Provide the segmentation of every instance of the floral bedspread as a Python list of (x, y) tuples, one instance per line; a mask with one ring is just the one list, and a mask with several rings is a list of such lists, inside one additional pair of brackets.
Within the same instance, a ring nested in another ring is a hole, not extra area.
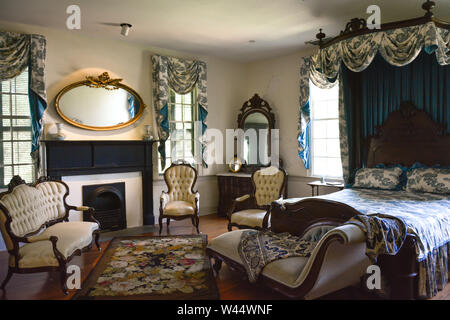
[[(366, 189), (358, 189), (345, 189), (341, 191), (318, 197), (318, 198), (332, 200), (347, 204), (363, 214), (373, 214), (378, 213), (397, 217), (403, 220), (407, 226), (407, 232), (416, 236), (416, 246), (417, 260), (422, 261), (436, 249), (450, 242), (450, 197), (444, 194), (416, 193), (401, 191)], [(285, 200), (287, 202), (295, 202), (301, 200), (292, 198)]]

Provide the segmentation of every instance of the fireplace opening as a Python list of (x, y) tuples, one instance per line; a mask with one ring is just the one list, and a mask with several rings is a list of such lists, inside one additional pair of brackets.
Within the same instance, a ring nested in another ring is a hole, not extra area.
[[(82, 186), (83, 200), (83, 205), (95, 208), (94, 216), (100, 223), (100, 229), (103, 231), (113, 231), (127, 228), (126, 227), (125, 182), (118, 183)], [(88, 216), (85, 212), (83, 215), (83, 220), (88, 220)]]

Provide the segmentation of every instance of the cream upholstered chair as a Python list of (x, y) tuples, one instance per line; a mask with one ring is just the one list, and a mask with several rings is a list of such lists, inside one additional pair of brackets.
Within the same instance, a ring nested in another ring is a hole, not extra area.
[(160, 197), (160, 211), (159, 222), (160, 228), (159, 233), (161, 234), (163, 223), (163, 218), (166, 218), (167, 226), (169, 229), (170, 219), (178, 220), (190, 218), (198, 233), (199, 233), (199, 202), (200, 194), (194, 191), (193, 188), (197, 179), (197, 173), (196, 169), (186, 162), (174, 163), (164, 172), (164, 178), (168, 188), (167, 192), (163, 191)]
[(282, 195), (286, 186), (286, 173), (284, 169), (278, 168), (273, 166), (271, 167), (263, 168), (256, 171), (252, 174), (253, 190), (252, 194), (248, 194), (235, 199), (227, 216), (229, 221), (228, 226), (228, 231), (231, 231), (233, 226), (240, 228), (266, 229), (268, 226), (270, 213), (269, 209), (272, 202), (279, 199)]
[[(95, 239), (97, 249), (101, 250), (98, 242), (99, 234), (99, 223), (93, 216), (94, 209), (82, 206), (76, 207), (68, 205), (65, 200), (69, 193), (68, 187), (64, 182), (42, 177), (33, 185), (28, 185), (18, 176), (14, 176), (8, 187), (8, 191), (0, 195), (0, 230), (9, 254), (8, 273), (0, 288), (5, 288), (13, 273), (31, 273), (38, 272), (59, 271), (63, 293), (68, 294), (66, 283), (67, 276), (66, 265), (74, 255), (80, 255), (83, 250), (90, 249)], [(68, 221), (70, 210), (87, 211), (91, 221)]]

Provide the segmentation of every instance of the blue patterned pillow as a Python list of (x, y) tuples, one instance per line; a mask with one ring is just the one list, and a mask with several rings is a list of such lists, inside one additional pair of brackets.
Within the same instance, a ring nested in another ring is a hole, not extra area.
[(450, 169), (442, 168), (419, 168), (408, 172), (407, 176), (407, 180), (406, 191), (411, 192), (425, 192), (429, 193), (450, 194)]
[(355, 182), (353, 185), (354, 188), (365, 188), (376, 189), (395, 190), (401, 182), (400, 177), (403, 172), (401, 168), (397, 167), (391, 168), (365, 168), (359, 169), (356, 173), (355, 178)]

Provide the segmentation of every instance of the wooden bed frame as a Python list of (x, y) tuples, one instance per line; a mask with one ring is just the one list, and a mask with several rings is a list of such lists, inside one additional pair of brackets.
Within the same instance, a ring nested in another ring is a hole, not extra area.
[[(388, 165), (401, 164), (405, 166), (410, 166), (416, 162), (431, 166), (437, 164), (445, 166), (450, 165), (450, 137), (445, 131), (445, 127), (433, 121), (426, 112), (418, 110), (410, 102), (403, 102), (398, 111), (391, 112), (385, 122), (377, 130), (377, 134), (368, 139), (367, 167), (373, 167), (381, 163)], [(357, 210), (343, 203), (321, 199), (309, 198), (294, 202), (275, 201), (271, 206), (271, 229), (275, 232), (288, 232), (294, 235), (302, 236), (311, 228), (321, 225), (340, 225), (355, 215), (360, 214)], [(394, 299), (413, 299), (417, 298), (418, 265), (415, 252), (415, 238), (409, 234), (400, 251), (394, 256), (382, 255), (377, 258), (383, 274), (391, 285), (389, 298)], [(306, 279), (298, 288), (292, 289), (261, 275), (259, 282), (264, 284), (292, 298), (301, 298), (312, 289), (318, 277), (326, 251), (330, 244), (336, 241), (341, 241), (340, 237), (330, 237), (322, 246)], [(226, 257), (213, 253), (215, 260), (214, 270), (218, 271), (223, 260), (231, 269), (239, 271), (246, 275), (244, 268)]]

